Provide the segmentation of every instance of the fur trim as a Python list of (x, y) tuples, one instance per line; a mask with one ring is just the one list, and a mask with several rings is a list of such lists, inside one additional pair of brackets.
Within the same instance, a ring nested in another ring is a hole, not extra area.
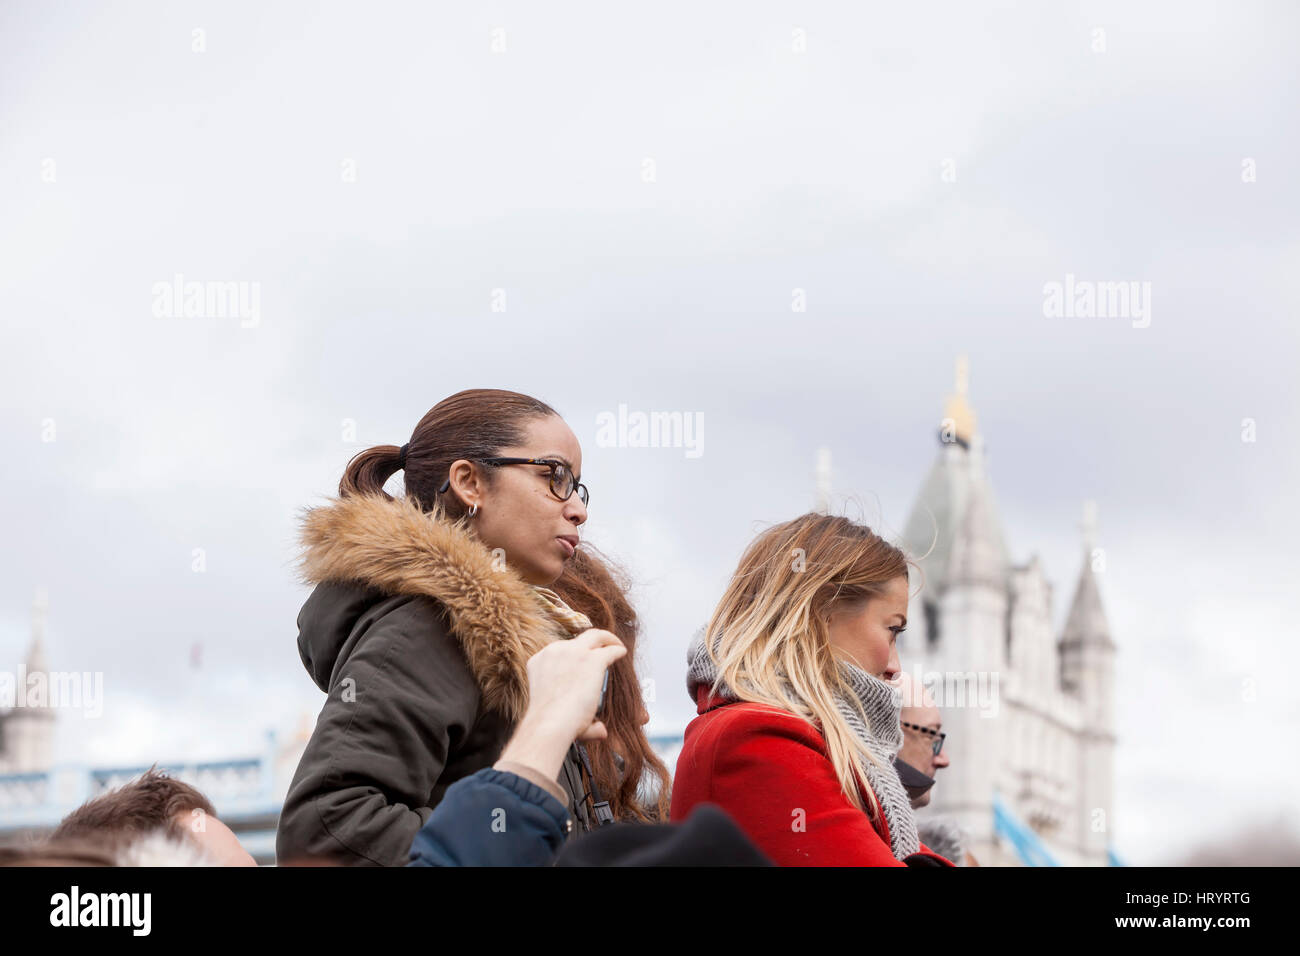
[(526, 663), (531, 656), (561, 635), (530, 586), (509, 569), (497, 568), (490, 551), (469, 533), (463, 521), (452, 521), (440, 515), (423, 512), (412, 499), (359, 495), (331, 499), (327, 505), (306, 510), (302, 518), (300, 574), (306, 583), (314, 585), (328, 580), (357, 581), (391, 594), (421, 595), (435, 599), (448, 609), (451, 630), (459, 641), (487, 705), (517, 722), (527, 707)]

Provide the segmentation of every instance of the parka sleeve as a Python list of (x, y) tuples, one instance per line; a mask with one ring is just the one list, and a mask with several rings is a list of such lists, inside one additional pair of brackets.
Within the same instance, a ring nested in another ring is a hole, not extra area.
[(447, 762), (449, 750), (472, 729), (479, 709), (479, 690), (460, 649), (430, 602), (418, 600), (403, 604), (374, 622), (331, 676), (329, 693), (285, 801), (277, 832), (277, 861), (326, 859), (347, 864), (405, 866), (414, 838), (430, 815), (429, 801)]

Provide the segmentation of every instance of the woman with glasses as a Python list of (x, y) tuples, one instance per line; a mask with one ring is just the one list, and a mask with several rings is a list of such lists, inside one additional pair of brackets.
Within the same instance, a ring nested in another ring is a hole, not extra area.
[(842, 517), (811, 513), (768, 529), (750, 545), (705, 630), (690, 649), (688, 680), (699, 714), (687, 728), (674, 779), (671, 816), (684, 820), (699, 803), (713, 803), (728, 813), (766, 855), (779, 865), (951, 866), (919, 841), (909, 798), (891, 761), (903, 744), (900, 723), (901, 696), (894, 682), (900, 670), (895, 641), (907, 624), (908, 590), (907, 562), (903, 553), (867, 528)]
[[(527, 705), (527, 661), (550, 641), (591, 631), (591, 620), (551, 589), (558, 584), (579, 594), (584, 581), (607, 587), (599, 559), (579, 551), (578, 528), (587, 520), (588, 489), (580, 482), (582, 453), (574, 432), (548, 404), (516, 392), (470, 389), (437, 403), (420, 421), (406, 445), (373, 447), (352, 458), (340, 483), (338, 497), (304, 514), (302, 575), (315, 588), (298, 615), (300, 657), (314, 681), (328, 696), (286, 797), (277, 834), (277, 858), (281, 863), (321, 859), (361, 865), (405, 865), (415, 836), (452, 783), (493, 765)], [(581, 741), (571, 747), (557, 780), (567, 798), (570, 836), (614, 819), (614, 807), (630, 820), (649, 815), (624, 788), (613, 754), (636, 767), (656, 769), (629, 694), (639, 690), (629, 659), (611, 670), (605, 695), (609, 719), (593, 722), (591, 736), (609, 738), (592, 755)], [(404, 472), (404, 496), (389, 497), (383, 484), (400, 469)], [(628, 636), (628, 611), (605, 622)], [(483, 820), (477, 826), (508, 825), (508, 821)]]

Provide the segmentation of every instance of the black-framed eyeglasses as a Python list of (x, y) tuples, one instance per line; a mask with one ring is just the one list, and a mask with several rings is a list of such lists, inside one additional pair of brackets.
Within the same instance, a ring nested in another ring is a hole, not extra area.
[[(576, 492), (585, 507), (589, 501), (589, 492), (586, 486), (576, 480), (567, 464), (556, 459), (536, 458), (495, 457), (489, 458), (473, 459), (483, 464), (494, 466), (517, 464), (541, 465), (550, 468), (549, 485), (551, 493), (563, 502), (567, 500)], [(438, 494), (444, 494), (451, 486), (449, 477), (439, 489)]]
[(937, 756), (941, 753), (946, 734), (930, 728), (904, 721), (900, 721), (901, 726), (905, 727), (929, 736), (933, 738), (932, 753)]

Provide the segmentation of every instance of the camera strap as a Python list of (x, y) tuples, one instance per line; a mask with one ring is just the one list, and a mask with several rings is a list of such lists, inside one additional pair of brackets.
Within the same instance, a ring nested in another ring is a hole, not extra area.
[[(584, 824), (588, 830), (614, 822), (614, 818), (608, 800), (602, 800), (597, 787), (588, 754), (585, 747), (581, 742), (575, 741), (573, 747), (576, 751), (587, 778), (587, 791), (582, 798), (582, 802), (591, 801), (591, 813)], [(595, 822), (590, 822), (593, 815)]]

